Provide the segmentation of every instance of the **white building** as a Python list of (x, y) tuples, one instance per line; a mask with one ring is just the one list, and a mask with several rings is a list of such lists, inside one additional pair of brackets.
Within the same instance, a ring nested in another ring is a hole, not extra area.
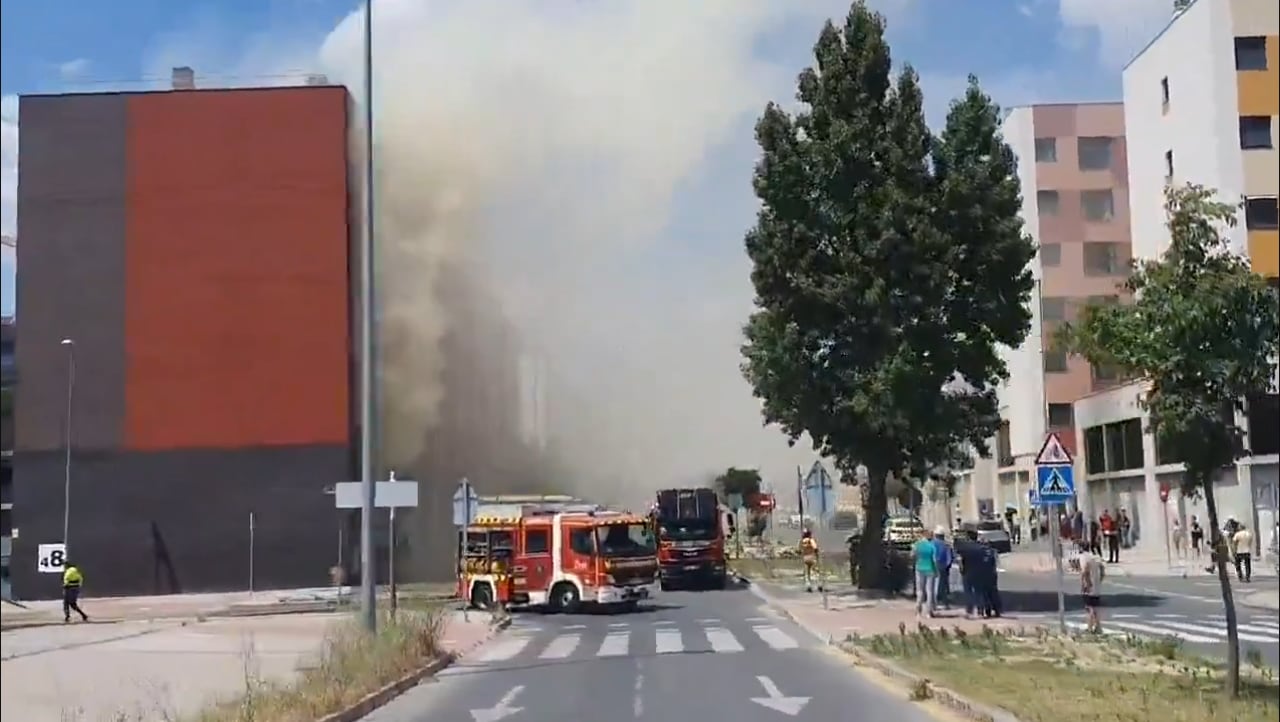
[[(1155, 258), (1169, 246), (1162, 194), (1167, 183), (1193, 182), (1217, 189), (1223, 200), (1245, 198), (1239, 226), (1228, 232), (1233, 249), (1250, 257), (1255, 270), (1273, 279), (1280, 274), (1277, 258), (1280, 176), (1276, 148), (1280, 90), (1277, 59), (1280, 7), (1266, 0), (1195, 0), (1123, 70), (1123, 86), (1133, 247), (1136, 258)], [(1165, 527), (1175, 518), (1185, 527), (1193, 514), (1206, 524), (1203, 502), (1183, 497), (1178, 491), (1183, 469), (1170, 449), (1158, 449), (1139, 404), (1140, 384), (1131, 384), (1087, 396), (1074, 404), (1077, 435), (1077, 476), (1082, 505), (1088, 513), (1125, 508), (1134, 517), (1139, 549), (1156, 555), (1165, 552)], [(1280, 449), (1279, 406), (1273, 389), (1250, 399), (1250, 411), (1238, 421), (1248, 430), (1247, 446), (1255, 451), (1214, 482), (1221, 518), (1233, 517), (1263, 532), (1256, 535), (1259, 545), (1270, 543), (1276, 519), (1277, 453)], [(1161, 485), (1171, 489), (1168, 504), (1160, 502)]]

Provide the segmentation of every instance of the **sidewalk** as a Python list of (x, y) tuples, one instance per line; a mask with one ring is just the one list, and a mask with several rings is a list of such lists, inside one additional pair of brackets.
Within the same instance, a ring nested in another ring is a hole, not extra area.
[(965, 619), (962, 603), (958, 609), (940, 610), (934, 618), (918, 620), (914, 601), (905, 598), (889, 599), (862, 599), (849, 584), (844, 584), (828, 589), (825, 605), (821, 593), (796, 593), (787, 587), (766, 581), (758, 582), (752, 581), (751, 591), (775, 609), (815, 636), (829, 643), (836, 643), (851, 635), (866, 636), (898, 633), (902, 624), (911, 632), (921, 623), (932, 629), (962, 630), (970, 634), (981, 633), (984, 627), (994, 630), (1032, 628), (1044, 623), (1043, 617), (1011, 615), (993, 619)]
[[(1129, 576), (1180, 577), (1210, 576), (1204, 569), (1208, 563), (1207, 558), (1201, 560), (1191, 559), (1168, 558), (1162, 553), (1155, 554), (1122, 550), (1119, 563), (1106, 565), (1107, 575), (1115, 577)], [(1023, 551), (1019, 550), (1000, 556), (1000, 567), (1002, 571), (1020, 573), (1053, 573), (1055, 569), (1054, 559), (1048, 550)], [(1257, 578), (1276, 577), (1275, 567), (1254, 564), (1253, 576)], [(1070, 558), (1070, 554), (1064, 560), (1064, 571), (1066, 568), (1066, 560)]]
[[(350, 617), (342, 614), (298, 614), (257, 617), (216, 619), (200, 623), (165, 620), (148, 622), (126, 621), (113, 625), (73, 624), (17, 630), (6, 633), (2, 638), (4, 660), (0, 669), (0, 716), (7, 720), (63, 720), (67, 722), (103, 722), (127, 719), (134, 722), (170, 720), (191, 714), (213, 699), (233, 696), (244, 689), (247, 673), (265, 680), (285, 680), (319, 651), (329, 626)], [(492, 635), (489, 615), (471, 614), (469, 620), (459, 611), (448, 616), (442, 638), (447, 649), (464, 654)]]

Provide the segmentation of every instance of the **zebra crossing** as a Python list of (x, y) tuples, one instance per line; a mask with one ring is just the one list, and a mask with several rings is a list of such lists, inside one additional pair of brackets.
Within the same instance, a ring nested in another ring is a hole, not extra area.
[[(1102, 624), (1105, 634), (1116, 636), (1135, 635), (1154, 638), (1171, 637), (1186, 643), (1199, 644), (1216, 644), (1225, 642), (1227, 635), (1225, 616), (1219, 614), (1195, 616), (1179, 614), (1156, 614), (1146, 615), (1117, 613), (1108, 615), (1103, 609)], [(1280, 644), (1280, 619), (1265, 617), (1239, 617), (1237, 625), (1238, 636), (1241, 641), (1259, 644)], [(1067, 618), (1067, 626), (1073, 630), (1082, 631), (1088, 627), (1082, 617)]]
[(547, 627), (530, 620), (517, 620), (504, 635), (442, 672), (441, 676), (474, 673), (488, 667), (511, 665), (564, 662), (584, 659), (693, 653), (736, 654), (755, 649), (786, 651), (801, 648), (801, 642), (771, 619), (763, 616), (728, 622), (718, 619), (702, 619), (684, 622), (666, 621), (628, 621), (589, 625), (581, 624)]

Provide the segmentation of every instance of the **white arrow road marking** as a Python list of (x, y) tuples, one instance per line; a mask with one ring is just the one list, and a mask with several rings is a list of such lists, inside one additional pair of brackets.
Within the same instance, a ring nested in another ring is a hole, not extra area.
[(520, 707), (510, 707), (515, 699), (524, 689), (524, 685), (518, 685), (509, 690), (493, 707), (484, 709), (474, 709), (470, 711), (474, 722), (497, 722), (524, 710)]
[(773, 681), (768, 676), (756, 676), (768, 697), (753, 697), (751, 701), (779, 712), (793, 717), (799, 714), (811, 698), (807, 697), (785, 697)]

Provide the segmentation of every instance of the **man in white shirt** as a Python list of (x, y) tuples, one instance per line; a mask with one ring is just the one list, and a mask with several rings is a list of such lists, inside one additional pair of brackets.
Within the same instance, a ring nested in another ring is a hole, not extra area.
[(1244, 524), (1240, 524), (1230, 539), (1234, 558), (1234, 564), (1238, 579), (1246, 583), (1251, 581), (1252, 561), (1252, 552), (1254, 540), (1253, 535)]
[(1105, 574), (1105, 564), (1100, 556), (1089, 551), (1083, 551), (1079, 558), (1080, 580), (1080, 586), (1087, 617), (1087, 629), (1092, 633), (1102, 633), (1099, 614), (1101, 587)]

